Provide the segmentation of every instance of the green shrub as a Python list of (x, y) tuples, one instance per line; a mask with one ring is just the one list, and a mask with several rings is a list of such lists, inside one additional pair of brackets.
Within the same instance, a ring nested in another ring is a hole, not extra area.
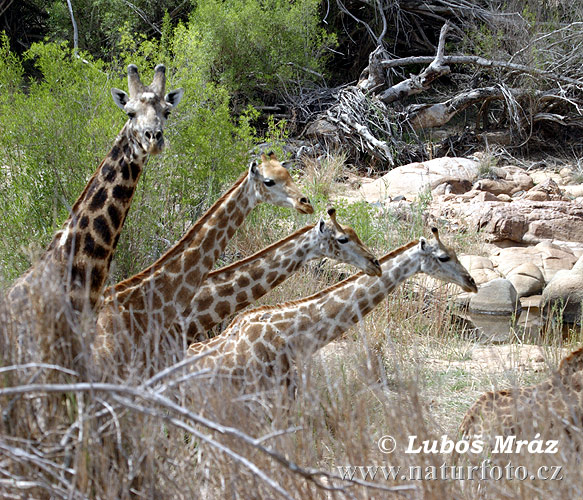
[[(4, 166), (0, 175), (0, 261), (5, 279), (10, 280), (24, 271), (30, 263), (30, 244), (38, 251), (47, 245), (55, 231), (68, 216), (68, 211), (105, 155), (124, 122), (125, 116), (118, 110), (110, 96), (110, 87), (126, 88), (125, 63), (130, 60), (139, 66), (143, 82), (151, 82), (156, 56), (162, 53), (158, 43), (145, 40), (127, 54), (128, 60), (117, 60), (110, 65), (86, 55), (78, 59), (66, 46), (52, 43), (36, 44), (20, 60), (11, 55), (4, 41), (0, 47), (0, 86), (2, 93), (0, 100), (0, 165)], [(205, 72), (196, 70), (196, 64), (175, 69), (171, 51), (165, 57), (168, 67), (168, 88), (185, 87), (185, 98), (169, 120), (166, 133), (170, 145), (162, 155), (150, 159), (139, 185), (117, 252), (114, 279), (125, 277), (148, 265), (181, 236), (185, 230), (248, 165), (248, 152), (256, 140), (250, 121), (254, 116), (253, 112), (244, 113), (239, 119), (230, 116), (228, 92), (221, 86), (207, 81)], [(31, 82), (22, 80), (22, 66), (26, 60), (33, 61), (40, 78)]]
[(210, 56), (210, 70), (215, 80), (226, 85), (231, 92), (241, 92), (248, 98), (257, 97), (259, 93), (280, 88), (294, 81), (304, 82), (318, 78), (314, 73), (322, 73), (325, 61), (324, 48), (335, 44), (335, 36), (327, 33), (320, 27), (319, 0), (300, 0), (293, 2), (285, 0), (234, 0), (227, 2), (212, 0), (198, 0), (187, 29), (192, 39), (203, 45)]

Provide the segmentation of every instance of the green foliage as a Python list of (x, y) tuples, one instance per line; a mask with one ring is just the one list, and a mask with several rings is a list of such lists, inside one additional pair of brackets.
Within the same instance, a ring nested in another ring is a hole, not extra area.
[[(108, 88), (107, 75), (102, 71), (103, 65), (98, 62), (83, 63), (80, 59), (72, 57), (68, 48), (54, 44), (37, 44), (25, 54), (25, 60), (34, 60), (36, 69), (43, 74), (43, 81), (30, 83), (25, 89), (22, 78), (14, 79), (16, 83), (7, 88), (7, 93), (2, 92), (0, 120), (0, 164), (4, 166), (6, 177), (0, 189), (2, 212), (0, 219), (0, 229), (3, 236), (0, 243), (0, 261), (10, 276), (22, 271), (27, 265), (27, 254), (20, 247), (34, 241), (44, 246), (57, 226), (67, 217), (68, 209), (83, 188), (86, 179), (97, 166), (108, 141), (114, 134), (122, 116), (112, 112), (115, 106), (111, 100), (105, 102), (103, 96)], [(26, 61), (20, 61), (3, 51), (0, 66), (4, 67), (3, 74), (22, 75), (22, 64)]]
[(209, 54), (210, 69), (215, 80), (225, 84), (229, 90), (241, 92), (249, 98), (256, 97), (259, 91), (264, 92), (280, 87), (283, 82), (313, 80), (324, 68), (324, 48), (335, 44), (335, 37), (319, 27), (319, 0), (299, 0), (295, 2), (284, 0), (234, 0), (227, 2), (212, 0), (199, 0), (192, 14), (188, 29), (191, 38), (204, 45)]
[[(95, 57), (107, 58), (116, 56), (118, 44), (123, 33), (141, 33), (148, 37), (157, 36), (164, 31), (164, 20), (171, 12), (175, 19), (185, 18), (189, 7), (188, 3), (183, 0), (134, 0), (130, 3), (124, 0), (73, 0), (72, 5), (75, 18), (79, 28), (79, 46), (90, 53)], [(47, 15), (46, 30), (50, 41), (71, 41), (73, 37), (72, 23), (66, 2), (62, 0), (53, 0), (49, 2), (38, 0), (31, 0)]]
[[(47, 245), (55, 231), (68, 216), (68, 211), (124, 124), (125, 117), (114, 104), (110, 94), (110, 87), (126, 88), (125, 75), (120, 69), (129, 60), (138, 64), (144, 82), (151, 81), (156, 54), (161, 53), (159, 43), (145, 40), (134, 48), (132, 56), (109, 65), (84, 54), (78, 59), (65, 45), (49, 43), (34, 45), (20, 60), (9, 53), (5, 42), (0, 43), (0, 87), (3, 91), (0, 98), (0, 166), (0, 217), (0, 264), (5, 278), (9, 280), (23, 272), (30, 263), (29, 247), (32, 243), (37, 250)], [(120, 240), (116, 260), (116, 279), (138, 271), (149, 264), (182, 235), (185, 230), (216, 198), (223, 189), (243, 172), (248, 163), (248, 151), (257, 140), (251, 124), (257, 112), (250, 110), (237, 119), (231, 118), (228, 92), (221, 86), (207, 81), (204, 71), (197, 71), (196, 65), (176, 69), (168, 51), (168, 88), (185, 87), (185, 97), (170, 119), (166, 131), (169, 147), (161, 156), (151, 158), (140, 181), (133, 206)], [(27, 61), (32, 61), (41, 78), (31, 82), (22, 81), (22, 67)]]

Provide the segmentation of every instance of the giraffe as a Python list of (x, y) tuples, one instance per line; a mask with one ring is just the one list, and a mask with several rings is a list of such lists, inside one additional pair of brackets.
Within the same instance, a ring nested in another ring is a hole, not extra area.
[[(222, 197), (218, 199), (172, 248), (150, 266), (138, 274), (106, 290), (104, 304), (98, 316), (96, 339), (94, 345), (94, 356), (98, 363), (113, 356), (131, 356), (132, 347), (169, 330), (178, 315), (183, 315), (203, 281), (237, 229), (255, 206), (262, 202), (284, 207), (293, 208), (300, 213), (313, 214), (313, 208), (308, 199), (302, 194), (289, 173), (273, 152), (261, 155), (261, 163), (254, 161), (249, 168)], [(154, 339), (154, 345), (160, 344)]]
[[(165, 94), (165, 67), (161, 65), (156, 66), (152, 83), (148, 87), (142, 83), (136, 65), (128, 65), (128, 81), (129, 95), (121, 89), (112, 88), (111, 93), (115, 104), (127, 114), (128, 119), (115, 141), (113, 146), (88, 182), (83, 191), (72, 207), (68, 218), (62, 227), (55, 235), (44, 253), (36, 263), (10, 287), (5, 297), (12, 323), (16, 323), (18, 330), (27, 328), (21, 314), (30, 316), (33, 308), (43, 329), (52, 323), (58, 331), (73, 327), (80, 313), (94, 311), (98, 308), (112, 258), (141, 173), (149, 155), (159, 154), (164, 147), (163, 129), (170, 112), (180, 101), (183, 95), (183, 89), (177, 89)], [(44, 295), (57, 295), (59, 291), (63, 296), (64, 304), (33, 303)]]
[(354, 265), (369, 275), (381, 275), (380, 265), (377, 259), (362, 242), (354, 230), (337, 222), (335, 209), (330, 207), (327, 211), (330, 218), (328, 224), (323, 218), (315, 225), (308, 225), (285, 238), (244, 259), (210, 273), (201, 285), (192, 302), (184, 312), (184, 316), (178, 316), (174, 325), (179, 332), (185, 331), (187, 338), (204, 339), (205, 333), (230, 315), (241, 310), (283, 282), (310, 260), (322, 257), (326, 257)]
[(570, 426), (582, 427), (583, 423), (583, 347), (573, 352), (562, 360), (556, 372), (552, 373), (547, 379), (533, 385), (486, 392), (466, 412), (459, 429), (461, 435), (471, 439), (479, 435), (487, 441), (494, 435), (527, 437), (536, 433), (558, 437), (565, 431), (568, 437)]
[(273, 306), (264, 306), (239, 314), (222, 334), (209, 340), (192, 344), (186, 354), (192, 356), (204, 355), (193, 366), (193, 370), (209, 369), (225, 376), (230, 383), (243, 389), (268, 387), (281, 382), (293, 393), (294, 377), (294, 362), (305, 359), (322, 347), (338, 337), (371, 311), (399, 284), (416, 273), (423, 272), (445, 281), (456, 283), (466, 291), (477, 292), (475, 283), (467, 271), (459, 262), (454, 251), (445, 246), (440, 240), (437, 228), (433, 228), (434, 240), (430, 241), (423, 238), (411, 242), (380, 258), (382, 277), (367, 276), (362, 272), (306, 298)]

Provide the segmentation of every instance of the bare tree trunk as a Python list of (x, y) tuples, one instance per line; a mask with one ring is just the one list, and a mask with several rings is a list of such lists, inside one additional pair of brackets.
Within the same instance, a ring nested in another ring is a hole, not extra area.
[(67, 0), (67, 3), (72, 23), (73, 27), (73, 42), (74, 52), (77, 53), (78, 49), (78, 29), (73, 10), (71, 0)]

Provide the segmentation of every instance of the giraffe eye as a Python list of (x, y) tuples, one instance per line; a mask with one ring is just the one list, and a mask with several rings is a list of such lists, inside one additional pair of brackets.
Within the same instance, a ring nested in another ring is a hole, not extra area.
[(131, 119), (135, 118), (136, 114), (135, 112), (131, 111), (129, 112), (127, 112), (127, 116)]
[(164, 118), (167, 120), (170, 115), (170, 110), (165, 110), (163, 113)]
[(349, 240), (350, 239), (346, 236), (344, 236), (342, 237), (337, 239), (337, 240), (340, 244), (344, 244), (348, 242)]
[(439, 256), (438, 259), (441, 262), (447, 262), (452, 259), (447, 255), (442, 255), (444, 256)]
[(271, 179), (268, 179), (264, 181), (264, 183), (267, 187), (271, 187), (275, 185), (275, 181)]

